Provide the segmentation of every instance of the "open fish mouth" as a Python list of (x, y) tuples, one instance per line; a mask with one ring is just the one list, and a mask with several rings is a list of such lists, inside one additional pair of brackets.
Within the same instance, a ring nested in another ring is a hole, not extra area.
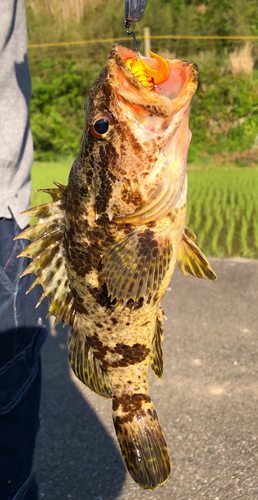
[(140, 144), (145, 145), (145, 151), (149, 150), (151, 144), (155, 143), (153, 158), (156, 153), (156, 159), (149, 170), (149, 174), (144, 178), (138, 177), (138, 185), (143, 201), (142, 206), (123, 217), (115, 217), (116, 222), (122, 222), (140, 224), (163, 218), (176, 204), (186, 183), (186, 168), (187, 154), (191, 136), (188, 123), (189, 119), (190, 101), (197, 88), (198, 78), (198, 70), (196, 64), (175, 59), (164, 59), (154, 54), (154, 58), (140, 56), (142, 71), (135, 71), (135, 62), (139, 64), (136, 58), (135, 52), (120, 45), (116, 45), (112, 48), (107, 65), (107, 82), (111, 89), (111, 94), (115, 95), (117, 115), (120, 121), (126, 116), (126, 124), (129, 124), (134, 137), (136, 137)]
[(161, 60), (168, 67), (168, 74), (164, 81), (159, 82), (155, 85), (155, 78), (151, 87), (146, 87), (141, 83), (137, 77), (137, 72), (131, 71), (129, 62), (136, 59), (135, 52), (120, 45), (115, 45), (111, 51), (109, 59), (109, 70), (110, 82), (113, 88), (120, 97), (150, 114), (164, 118), (168, 118), (174, 113), (187, 106), (196, 90), (198, 81), (198, 70), (196, 64), (189, 62), (176, 59), (167, 59), (159, 58), (159, 63), (155, 58), (139, 56), (145, 67), (148, 75), (148, 68), (150, 68), (150, 72), (159, 72)]

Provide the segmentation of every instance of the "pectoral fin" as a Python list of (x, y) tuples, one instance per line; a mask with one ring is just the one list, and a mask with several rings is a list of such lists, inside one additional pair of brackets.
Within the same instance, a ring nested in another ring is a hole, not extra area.
[(129, 299), (133, 299), (135, 303), (142, 297), (146, 302), (151, 294), (152, 296), (158, 289), (169, 267), (172, 256), (172, 245), (169, 238), (157, 239), (153, 231), (149, 229), (133, 231), (117, 242), (111, 245), (102, 259), (103, 267), (103, 273), (111, 299), (122, 299), (126, 303)]
[(186, 230), (179, 245), (178, 254), (178, 264), (181, 271), (186, 275), (192, 275), (199, 278), (215, 281), (217, 277), (213, 270), (211, 268), (208, 260), (202, 252), (198, 247), (195, 242), (196, 237), (194, 233), (187, 227)]

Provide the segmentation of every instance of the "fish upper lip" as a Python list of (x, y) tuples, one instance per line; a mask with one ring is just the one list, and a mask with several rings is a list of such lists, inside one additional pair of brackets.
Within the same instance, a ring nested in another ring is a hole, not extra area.
[[(109, 59), (110, 67), (112, 66), (110, 82), (115, 91), (122, 97), (143, 108), (150, 111), (152, 114), (166, 118), (178, 111), (189, 104), (192, 97), (196, 90), (198, 82), (198, 69), (196, 64), (191, 62), (174, 59), (166, 59), (170, 70), (170, 76), (166, 81), (158, 85), (158, 92), (148, 90), (142, 86), (127, 66), (125, 61), (130, 58), (135, 57), (135, 52), (116, 43), (112, 48)], [(147, 64), (157, 69), (157, 63), (155, 59), (151, 58), (143, 58)]]

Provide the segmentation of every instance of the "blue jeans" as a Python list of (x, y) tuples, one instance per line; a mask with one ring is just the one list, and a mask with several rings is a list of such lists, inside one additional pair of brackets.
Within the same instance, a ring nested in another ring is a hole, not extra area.
[(34, 279), (36, 275), (27, 275), (20, 279), (20, 275), (31, 260), (26, 258), (15, 258), (26, 245), (25, 240), (12, 240), (21, 231), (14, 219), (0, 219), (0, 500), (38, 500), (38, 490), (33, 469), (33, 459), (36, 437), (39, 426), (39, 410), (41, 383), (40, 349), (47, 336), (46, 326), (42, 326), (39, 317), (43, 310), (35, 309), (40, 290), (38, 286), (26, 297), (25, 293)]

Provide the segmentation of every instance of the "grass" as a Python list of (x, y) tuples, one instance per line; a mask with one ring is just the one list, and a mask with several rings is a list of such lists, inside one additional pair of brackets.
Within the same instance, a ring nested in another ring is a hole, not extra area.
[(73, 159), (67, 159), (62, 162), (34, 162), (31, 175), (32, 177), (32, 187), (31, 206), (35, 206), (40, 204), (47, 203), (51, 199), (50, 195), (41, 192), (37, 192), (38, 189), (50, 188), (56, 186), (53, 186), (53, 181), (55, 181), (65, 185), (67, 184), (68, 176), (72, 165)]
[[(249, 258), (258, 258), (258, 170), (253, 168), (237, 168), (232, 164), (227, 167), (200, 168), (196, 165), (192, 165), (188, 171), (189, 186), (188, 195), (187, 225), (195, 232), (198, 238), (197, 243), (206, 255), (225, 257), (239, 256)], [(54, 180), (66, 185), (73, 158), (57, 163), (51, 163), (35, 162), (32, 171), (32, 191), (31, 206), (49, 202), (50, 196), (40, 192), (35, 192), (36, 189), (51, 187)], [(31, 224), (36, 221), (32, 219)]]
[[(52, 200), (51, 196), (48, 194), (36, 191), (39, 189), (44, 189), (54, 187), (53, 182), (54, 181), (58, 182), (65, 185), (67, 184), (69, 172), (71, 168), (73, 162), (73, 158), (68, 158), (61, 162), (39, 162), (35, 161), (32, 168), (31, 174), (32, 182), (32, 186), (31, 205), (32, 207), (46, 203)], [(38, 221), (34, 217), (30, 217), (30, 225), (34, 224)]]

